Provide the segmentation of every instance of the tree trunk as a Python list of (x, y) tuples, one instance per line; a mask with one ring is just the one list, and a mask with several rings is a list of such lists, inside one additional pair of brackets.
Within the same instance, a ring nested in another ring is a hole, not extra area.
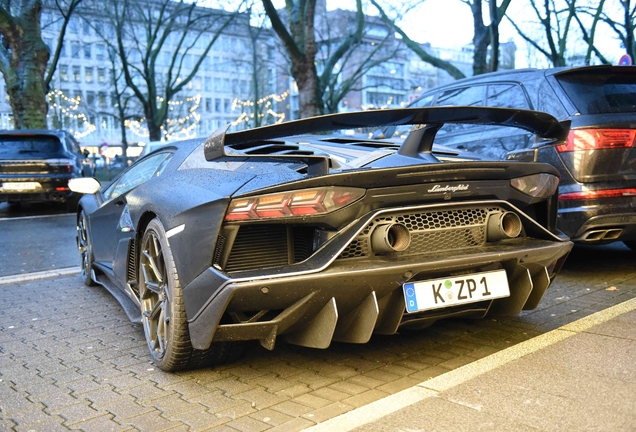
[(3, 28), (2, 35), (8, 50), (8, 62), (4, 62), (1, 68), (4, 76), (6, 89), (14, 117), (14, 128), (19, 129), (46, 129), (48, 106), (46, 99), (47, 90), (44, 79), (47, 64), (50, 54), (48, 48), (42, 41), (39, 22), (40, 10), (36, 5), (33, 11), (17, 18), (8, 26)]
[(315, 65), (313, 61), (309, 62), (306, 56), (305, 60), (297, 64), (293, 68), (295, 78), (298, 86), (299, 100), (299, 118), (305, 118), (323, 114), (323, 103), (320, 94), (318, 77)]
[(482, 17), (482, 4), (481, 0), (474, 0), (471, 6), (473, 16), (474, 28), (474, 32), (473, 43), (474, 47), (473, 62), (473, 75), (478, 75), (488, 72), (487, 57), (488, 48), (490, 41), (490, 35), (489, 28), (484, 25)]

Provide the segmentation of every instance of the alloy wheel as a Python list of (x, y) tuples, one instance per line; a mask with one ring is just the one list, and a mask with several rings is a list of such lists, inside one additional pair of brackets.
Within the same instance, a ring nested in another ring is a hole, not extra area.
[(147, 341), (152, 356), (156, 359), (162, 359), (166, 353), (169, 341), (171, 301), (165, 262), (157, 233), (151, 230), (147, 232), (143, 239), (140, 260), (140, 293), (142, 320)]

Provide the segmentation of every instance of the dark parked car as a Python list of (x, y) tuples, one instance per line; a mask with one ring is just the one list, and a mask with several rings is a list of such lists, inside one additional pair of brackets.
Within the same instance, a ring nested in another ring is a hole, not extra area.
[[(556, 167), (560, 174), (558, 227), (576, 242), (598, 244), (621, 240), (636, 251), (636, 74), (636, 67), (595, 66), (591, 67), (517, 70), (490, 73), (460, 80), (425, 93), (410, 106), (417, 107), (442, 106), (477, 106), (504, 107), (544, 111), (562, 121), (571, 121), (571, 128), (566, 142), (558, 146), (546, 145), (532, 134), (525, 131), (506, 128), (491, 128), (481, 125), (447, 125), (441, 130), (435, 143), (462, 152), (471, 152), (480, 158), (546, 162)], [(399, 129), (395, 133), (399, 135), (404, 131)]]
[(85, 176), (95, 176), (95, 165), (81, 150), (79, 144), (70, 133), (60, 130), (17, 130), (13, 131), (0, 131), (0, 202), (50, 202), (63, 203), (68, 202), (74, 209), (78, 197), (72, 193), (68, 187), (68, 179)]
[[(255, 340), (271, 350), (278, 339), (306, 347), (327, 348), (332, 340), (365, 344), (373, 333), (392, 334), (403, 328), (420, 329), (446, 317), (482, 318), (487, 315), (510, 315), (535, 308), (562, 265), (573, 243), (555, 229), (558, 171), (548, 164), (515, 162), (442, 162), (430, 151), (436, 130), (445, 122), (499, 123), (528, 129), (557, 144), (568, 132), (547, 113), (483, 108), (393, 109), (325, 116), (233, 133), (219, 130), (210, 137), (171, 144), (137, 161), (104, 187), (95, 178), (72, 180), (71, 188), (86, 195), (79, 201), (77, 227), (83, 279), (87, 285), (102, 284), (117, 298), (133, 321), (141, 321), (153, 361), (162, 370), (175, 370), (232, 360), (239, 351), (238, 341)], [(392, 124), (420, 124), (397, 151), (383, 148), (386, 143), (370, 141), (340, 144), (330, 135), (309, 133), (361, 126), (378, 126)]]

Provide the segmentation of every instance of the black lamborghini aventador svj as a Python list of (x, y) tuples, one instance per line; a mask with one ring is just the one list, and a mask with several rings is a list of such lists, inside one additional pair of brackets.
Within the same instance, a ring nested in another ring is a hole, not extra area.
[[(117, 298), (133, 321), (142, 322), (152, 359), (159, 368), (170, 371), (228, 361), (238, 356), (241, 341), (256, 340), (269, 350), (280, 340), (308, 347), (327, 348), (333, 340), (365, 344), (373, 334), (392, 334), (403, 328), (421, 329), (447, 317), (480, 318), (490, 315), (508, 315), (535, 308), (562, 265), (572, 245), (568, 238), (556, 230), (558, 171), (548, 164), (513, 161), (481, 162), (431, 150), (435, 133), (445, 123), (515, 126), (537, 134), (546, 146), (562, 144), (569, 130), (549, 115), (533, 111), (460, 107), (387, 110), (330, 115), (232, 133), (223, 128), (208, 138), (167, 145), (143, 157), (105, 186), (90, 178), (71, 181), (73, 191), (84, 193), (77, 210), (77, 238), (85, 285), (102, 284)], [(389, 125), (415, 125), (401, 146), (342, 134), (342, 129), (379, 127)]]

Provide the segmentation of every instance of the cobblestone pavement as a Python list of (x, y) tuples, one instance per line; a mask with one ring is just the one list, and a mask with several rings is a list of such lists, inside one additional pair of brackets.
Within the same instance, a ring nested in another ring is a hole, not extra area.
[(636, 296), (636, 254), (620, 244), (601, 247), (577, 247), (538, 308), (513, 318), (476, 320), (450, 320), (441, 322), (423, 331), (374, 338), (366, 345), (333, 344), (328, 350), (315, 350), (280, 344), (271, 352), (251, 344), (245, 356), (235, 363), (221, 367), (170, 374), (161, 372), (150, 361), (141, 326), (129, 322), (117, 303), (103, 288), (85, 288), (78, 275), (0, 286), (0, 430), (86, 430), (90, 431), (123, 430), (203, 430), (226, 431), (299, 430), (386, 396), (602, 309)]

